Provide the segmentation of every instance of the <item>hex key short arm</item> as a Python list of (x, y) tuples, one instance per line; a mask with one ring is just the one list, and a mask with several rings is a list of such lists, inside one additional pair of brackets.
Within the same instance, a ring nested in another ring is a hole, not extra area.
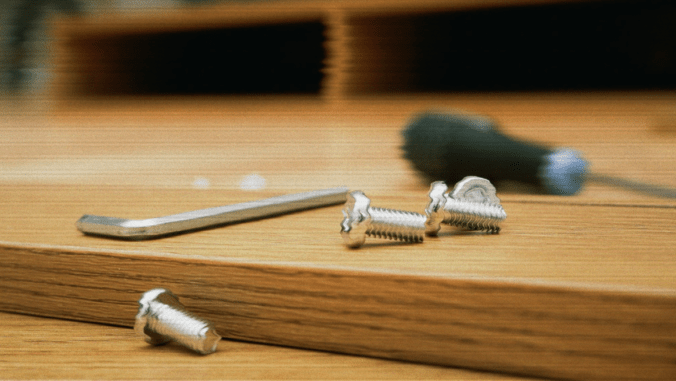
[(141, 220), (133, 220), (110, 217), (90, 215), (84, 215), (77, 221), (76, 225), (79, 230), (86, 234), (98, 235), (130, 240), (143, 240), (231, 223), (263, 218), (297, 211), (338, 204), (345, 202), (348, 189), (344, 187), (340, 187), (301, 193), (285, 195), (236, 204), (193, 211), (161, 217)]

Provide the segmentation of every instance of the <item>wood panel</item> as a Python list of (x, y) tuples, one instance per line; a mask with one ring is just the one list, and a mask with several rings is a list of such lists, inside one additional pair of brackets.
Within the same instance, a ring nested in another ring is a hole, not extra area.
[(172, 344), (160, 347), (150, 347), (130, 329), (13, 314), (0, 313), (0, 337), (4, 340), (0, 350), (0, 369), (5, 379), (168, 379), (209, 379), (220, 380), (225, 378), (243, 380), (277, 379), (338, 380), (344, 379), (449, 380), (517, 380), (521, 378), (443, 367), (422, 365), (311, 351), (232, 341), (221, 342), (217, 352), (207, 357), (197, 357), (184, 348)]
[[(25, 188), (8, 191), (34, 201), (17, 211), (9, 199), (4, 204), (5, 235), (28, 242), (3, 242), (2, 247), (2, 310), (119, 325), (132, 326), (138, 297), (143, 291), (159, 285), (173, 290), (196, 312), (216, 322), (219, 331), (229, 338), (378, 357), (559, 378), (663, 378), (674, 373), (673, 350), (676, 327), (672, 319), (676, 306), (673, 257), (673, 205), (581, 205), (504, 200), (510, 218), (501, 235), (458, 234), (451, 231), (416, 246), (372, 239), (360, 250), (345, 249), (338, 234), (339, 206), (147, 242), (112, 241), (80, 235), (72, 226), (81, 200), (96, 200), (116, 217), (125, 208), (129, 214), (154, 213), (160, 199), (164, 205), (186, 206), (183, 192), (118, 190), (118, 198), (106, 188)], [(199, 201), (236, 200), (229, 192), (203, 194)], [(412, 205), (420, 198), (383, 197), (384, 204)]]
[[(439, 237), (412, 245), (370, 238), (360, 250), (346, 249), (339, 234), (340, 205), (145, 242), (130, 242), (86, 236), (75, 229), (75, 221), (84, 213), (130, 218), (146, 218), (294, 192), (344, 185), (367, 192), (374, 205), (422, 212), (427, 202), (427, 185), (400, 156), (401, 130), (412, 113), (426, 108), (461, 108), (494, 116), (509, 134), (556, 145), (567, 144), (581, 149), (599, 171), (673, 186), (674, 136), (655, 132), (653, 122), (673, 109), (673, 94), (647, 94), (525, 95), (459, 96), (419, 98), (368, 98), (328, 110), (323, 105), (301, 100), (250, 104), (241, 99), (236, 107), (221, 109), (218, 102), (169, 100), (140, 105), (123, 102), (78, 114), (22, 112), (16, 104), (2, 121), (0, 224), (0, 310), (126, 326), (131, 326), (140, 294), (153, 286), (172, 288), (192, 310), (215, 321), (219, 330), (228, 338), (321, 350), (543, 377), (585, 379), (673, 379), (676, 290), (674, 255), (676, 207), (673, 200), (662, 200), (590, 183), (578, 197), (559, 197), (520, 193), (518, 188), (502, 187), (500, 196), (508, 216), (500, 235), (469, 233), (446, 228)], [(264, 190), (241, 190), (241, 179), (254, 172), (267, 180)]]

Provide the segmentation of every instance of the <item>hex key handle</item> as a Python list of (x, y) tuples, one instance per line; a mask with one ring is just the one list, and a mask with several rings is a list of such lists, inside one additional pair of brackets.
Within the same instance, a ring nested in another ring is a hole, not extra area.
[(268, 217), (303, 210), (344, 203), (349, 188), (339, 187), (302, 193), (284, 195), (253, 201), (230, 205), (204, 209), (161, 217), (141, 220), (133, 220), (111, 217), (88, 215), (83, 215), (76, 223), (77, 228), (85, 234), (89, 234), (129, 240), (144, 240), (226, 224)]

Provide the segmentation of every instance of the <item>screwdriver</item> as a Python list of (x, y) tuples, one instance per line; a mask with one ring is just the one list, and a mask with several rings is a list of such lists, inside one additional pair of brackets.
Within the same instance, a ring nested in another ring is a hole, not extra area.
[(676, 198), (676, 190), (669, 188), (590, 172), (588, 163), (579, 151), (566, 147), (549, 148), (526, 141), (512, 138), (500, 132), (494, 122), (488, 117), (464, 113), (442, 113), (429, 111), (414, 116), (403, 131), (404, 139), (404, 156), (412, 163), (415, 168), (434, 180), (442, 180), (452, 183), (468, 175), (483, 177), (493, 182), (508, 180), (535, 185), (548, 194), (559, 195), (573, 195), (579, 192), (586, 181), (593, 181), (665, 198)]

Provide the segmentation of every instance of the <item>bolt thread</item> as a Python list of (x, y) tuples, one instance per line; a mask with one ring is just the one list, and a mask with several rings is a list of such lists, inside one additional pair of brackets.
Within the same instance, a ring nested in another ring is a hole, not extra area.
[(426, 216), (418, 213), (381, 208), (369, 208), (368, 212), (371, 217), (371, 221), (369, 226), (365, 233), (366, 235), (371, 236), (409, 242), (422, 242), (424, 237)]
[(217, 344), (221, 337), (215, 331), (211, 324), (205, 320), (195, 316), (181, 307), (183, 306), (174, 306), (159, 302), (152, 304), (151, 312), (148, 316), (147, 323), (149, 329), (176, 342), (202, 354), (206, 354), (215, 351)]
[(457, 200), (452, 198), (448, 198), (444, 207), (444, 218), (443, 223), (472, 230), (485, 231), (492, 234), (497, 234), (500, 230), (500, 223), (506, 219), (506, 213), (501, 205)]

